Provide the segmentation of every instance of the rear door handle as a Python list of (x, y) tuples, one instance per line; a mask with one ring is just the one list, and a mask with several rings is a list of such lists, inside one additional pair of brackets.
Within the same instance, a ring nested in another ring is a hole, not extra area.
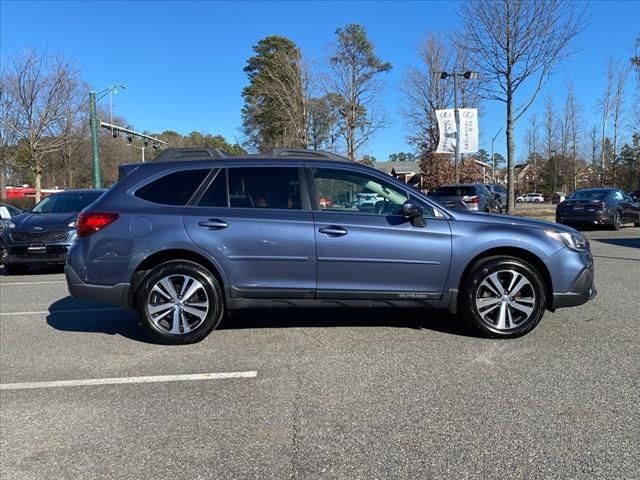
[(197, 224), (200, 226), (206, 228), (210, 230), (220, 230), (228, 227), (228, 224), (224, 221), (219, 219), (211, 218), (212, 219), (208, 219), (205, 221), (201, 221)]
[(331, 226), (320, 228), (318, 231), (329, 236), (335, 237), (347, 235), (348, 231), (342, 227), (336, 226), (331, 225)]

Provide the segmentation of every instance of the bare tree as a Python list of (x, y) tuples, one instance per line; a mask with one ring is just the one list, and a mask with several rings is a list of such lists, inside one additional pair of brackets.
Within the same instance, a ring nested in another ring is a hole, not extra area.
[(547, 170), (551, 179), (551, 183), (550, 187), (552, 190), (556, 188), (557, 160), (555, 157), (556, 153), (555, 149), (556, 141), (555, 135), (556, 133), (556, 124), (553, 97), (551, 93), (547, 93), (544, 98), (543, 129), (545, 135), (544, 139), (546, 150)]
[(78, 70), (66, 59), (30, 51), (24, 55), (15, 58), (10, 64), (7, 74), (7, 92), (9, 101), (13, 103), (16, 109), (16, 123), (10, 126), (18, 137), (24, 153), (23, 158), (25, 166), (31, 170), (35, 178), (36, 202), (41, 198), (41, 181), (43, 169), (43, 160), (46, 155), (60, 150), (65, 144), (64, 137), (59, 135), (59, 129), (65, 115), (66, 106), (71, 103), (78, 83)]
[(356, 24), (351, 24), (336, 30), (337, 42), (335, 49), (330, 59), (330, 68), (332, 73), (328, 93), (338, 93), (342, 98), (342, 107), (340, 111), (340, 122), (345, 141), (348, 159), (356, 161), (358, 149), (371, 138), (374, 133), (388, 124), (384, 116), (376, 112), (375, 101), (377, 96), (381, 93), (383, 85), (379, 79), (379, 74), (387, 72), (392, 68), (390, 62), (384, 62), (375, 54), (373, 45), (368, 38), (364, 27)]
[(607, 125), (611, 112), (613, 102), (614, 88), (615, 66), (614, 60), (610, 57), (608, 64), (605, 89), (599, 102), (599, 106), (601, 110), (601, 142), (600, 147), (601, 159), (599, 176), (600, 182), (600, 186), (604, 186), (606, 182), (606, 169), (605, 146), (605, 141)]
[[(428, 152), (435, 151), (439, 140), (439, 132), (435, 110), (450, 107), (453, 102), (453, 84), (449, 81), (443, 81), (435, 76), (435, 72), (449, 72), (465, 68), (467, 62), (466, 51), (450, 44), (446, 38), (439, 34), (429, 34), (419, 46), (419, 52), (421, 63), (419, 68), (410, 68), (405, 75), (401, 89), (404, 95), (405, 103), (402, 113), (407, 121), (408, 129), (408, 141), (422, 151)], [(463, 82), (459, 85), (461, 105), (466, 107), (477, 106), (479, 102), (478, 88), (479, 82)]]
[(614, 84), (612, 102), (613, 136), (613, 151), (612, 170), (611, 174), (612, 178), (612, 186), (616, 186), (616, 172), (618, 160), (618, 139), (620, 131), (620, 126), (623, 107), (623, 99), (625, 86), (628, 74), (628, 68), (617, 61), (614, 76)]
[(283, 132), (283, 146), (292, 146), (307, 148), (309, 144), (308, 136), (310, 108), (309, 110), (311, 76), (309, 67), (298, 52), (298, 55), (275, 54), (270, 62), (266, 63), (260, 75), (255, 77), (255, 87), (261, 94), (270, 99), (271, 104), (279, 113), (280, 128)]
[(573, 186), (573, 190), (577, 190), (577, 182), (578, 170), (577, 166), (578, 160), (578, 153), (579, 137), (581, 133), (580, 124), (580, 106), (578, 105), (575, 93), (575, 88), (573, 83), (570, 79), (567, 83), (567, 96), (565, 106), (565, 116), (568, 121), (568, 138), (570, 139), (571, 151), (572, 182)]
[(16, 121), (16, 105), (9, 96), (8, 85), (8, 80), (4, 71), (0, 71), (0, 198), (6, 198), (6, 184), (10, 159), (15, 155), (16, 149), (17, 134)]
[[(468, 49), (475, 64), (488, 82), (488, 87), (484, 93), (486, 98), (502, 101), (506, 106), (506, 127), (508, 178), (507, 210), (512, 213), (514, 205), (514, 155), (515, 147), (513, 135), (514, 124), (529, 108), (546, 82), (554, 67), (570, 53), (569, 46), (584, 26), (584, 8), (573, 2), (558, 0), (531, 0), (527, 1), (505, 0), (475, 0), (461, 3), (460, 14), (463, 25), (457, 41)], [(515, 104), (520, 93), (523, 97), (522, 103)]]

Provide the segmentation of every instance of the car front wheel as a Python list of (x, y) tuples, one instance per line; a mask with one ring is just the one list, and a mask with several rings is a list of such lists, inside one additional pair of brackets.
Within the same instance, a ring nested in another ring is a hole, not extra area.
[(157, 266), (146, 276), (136, 296), (136, 307), (142, 327), (154, 340), (164, 344), (188, 344), (200, 341), (221, 322), (224, 310), (223, 296), (218, 280), (207, 270), (194, 262), (186, 261), (172, 261)]
[(539, 322), (544, 314), (546, 303), (546, 295), (543, 281), (537, 271), (528, 263), (515, 257), (499, 256), (482, 259), (475, 264), (463, 285), (460, 304), (462, 316), (472, 328), (482, 335), (491, 338), (515, 338), (530, 332)]

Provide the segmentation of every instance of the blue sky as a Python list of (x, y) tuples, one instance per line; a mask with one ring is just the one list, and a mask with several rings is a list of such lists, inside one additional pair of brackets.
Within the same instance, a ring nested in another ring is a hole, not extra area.
[[(123, 116), (138, 129), (159, 132), (170, 129), (185, 133), (195, 130), (221, 134), (231, 141), (237, 136), (241, 138), (240, 126), (241, 92), (247, 81), (243, 68), (254, 44), (267, 35), (277, 34), (293, 39), (318, 66), (324, 66), (336, 28), (349, 23), (361, 23), (366, 27), (380, 57), (393, 63), (394, 68), (385, 78), (386, 88), (380, 100), (393, 124), (379, 134), (362, 150), (384, 161), (390, 153), (412, 150), (406, 143), (405, 121), (400, 114), (402, 98), (399, 88), (407, 68), (418, 63), (417, 46), (429, 31), (447, 31), (457, 27), (456, 2), (204, 2), (117, 2), (1, 1), (0, 6), (0, 42), (2, 59), (23, 49), (33, 47), (63, 54), (75, 60), (81, 69), (83, 78), (98, 90), (115, 83), (125, 83), (128, 89), (114, 97), (114, 113)], [(595, 122), (596, 102), (603, 89), (607, 58), (611, 56), (627, 60), (632, 54), (634, 40), (640, 31), (640, 1), (598, 1), (589, 3), (590, 25), (577, 41), (582, 51), (558, 67), (545, 90), (555, 92), (558, 109), (562, 106), (567, 77), (573, 78), (578, 99), (583, 105), (583, 114), (591, 126)], [(504, 123), (504, 104), (486, 101), (484, 115), (480, 120), (480, 147), (490, 150), (491, 138)], [(528, 118), (526, 114), (516, 128), (516, 139), (521, 151)], [(502, 134), (496, 142), (496, 151), (504, 154), (506, 142)], [(541, 96), (530, 111), (542, 110)], [(636, 87), (630, 75), (629, 93)], [(627, 95), (627, 106), (631, 103), (632, 95)]]

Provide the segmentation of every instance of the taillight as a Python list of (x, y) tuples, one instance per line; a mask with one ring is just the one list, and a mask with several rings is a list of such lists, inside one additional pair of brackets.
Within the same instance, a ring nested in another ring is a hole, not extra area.
[(480, 198), (477, 196), (465, 196), (462, 201), (466, 203), (477, 204), (481, 203), (480, 202)]
[(84, 237), (92, 234), (102, 229), (117, 219), (119, 215), (116, 213), (92, 212), (86, 212), (79, 215), (76, 226), (77, 234), (78, 237)]

